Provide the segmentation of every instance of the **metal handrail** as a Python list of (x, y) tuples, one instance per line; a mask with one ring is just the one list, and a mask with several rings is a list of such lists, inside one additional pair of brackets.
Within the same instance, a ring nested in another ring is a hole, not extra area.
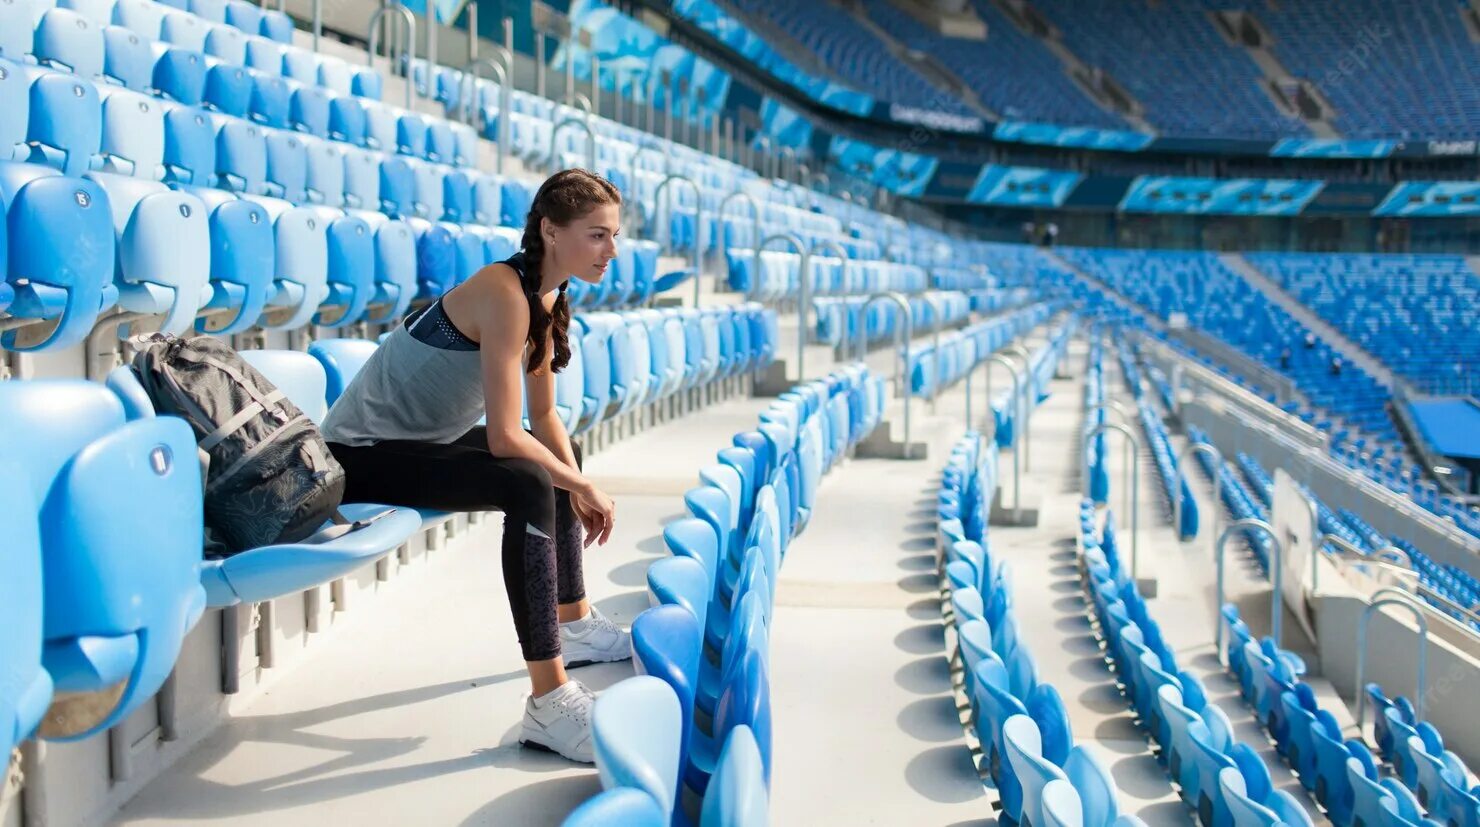
[(499, 99), (499, 113), (495, 139), (496, 159), (495, 171), (500, 174), (504, 173), (505, 161), (510, 141), (512, 113), (509, 73), (513, 63), (512, 55), (503, 46), (494, 45), (495, 54), (502, 62), (492, 57), (480, 58), (469, 63), (463, 69), (466, 94), (459, 93), (459, 114), (464, 124), (473, 125), (474, 112), (480, 122), (477, 129), (480, 133), (486, 125), (478, 98), (477, 84), (480, 79), (480, 69), (487, 68), (492, 71), (500, 88)]
[(1023, 362), (1023, 390), (1018, 399), (1021, 416), (1021, 433), (1023, 441), (1023, 467), (1025, 471), (1031, 471), (1031, 447), (1030, 422), (1034, 405), (1030, 400), (1032, 385), (1032, 356), (1023, 345), (1014, 343), (1004, 348), (1002, 352), (1019, 356)]
[(593, 106), (590, 98), (583, 93), (576, 91), (569, 91), (561, 98), (561, 104), (567, 106), (574, 106), (578, 105), (583, 111), (585, 115), (590, 116), (594, 114)]
[[(1013, 387), (1010, 398), (1009, 408), (1017, 402), (1017, 396), (1021, 393), (1022, 377), (1013, 362), (1000, 353), (993, 353), (986, 359), (987, 369), (985, 393), (987, 411), (991, 411), (993, 365), (1000, 365), (1007, 369), (1013, 380)], [(1021, 467), (1019, 450), (1020, 442), (1015, 436), (1011, 444), (1012, 451), (1014, 494), (1013, 517), (1015, 523), (1019, 521), (1021, 509)], [(994, 437), (995, 442), (995, 419), (994, 421)]]
[(588, 117), (568, 116), (557, 123), (551, 130), (549, 143), (548, 158), (551, 173), (557, 171), (559, 165), (556, 153), (556, 146), (559, 134), (563, 129), (569, 126), (576, 126), (585, 132), (587, 139), (587, 163), (588, 169), (594, 171), (596, 167), (596, 149), (595, 134)]
[[(910, 413), (911, 405), (911, 395), (909, 391), (909, 370), (913, 323), (909, 303), (904, 295), (896, 291), (874, 292), (863, 302), (862, 315), (866, 317), (868, 308), (878, 301), (892, 302), (899, 310), (902, 324), (896, 327), (895, 346), (900, 352), (895, 378), (896, 382), (903, 390), (903, 444), (907, 447), (910, 443), (911, 421)], [(861, 325), (857, 334), (857, 339), (860, 357), (866, 356), (867, 348), (867, 334), (866, 327)]]
[(1138, 554), (1139, 540), (1138, 533), (1139, 491), (1139, 442), (1130, 428), (1118, 423), (1102, 422), (1090, 429), (1083, 438), (1084, 472), (1083, 478), (1087, 491), (1090, 477), (1089, 449), (1093, 438), (1108, 430), (1120, 433), (1131, 445), (1132, 460), (1126, 473), (1130, 474), (1131, 508), (1131, 575), (1134, 580), (1138, 572)]
[(1427, 681), (1427, 650), (1429, 631), (1428, 623), (1416, 598), (1409, 593), (1386, 586), (1373, 592), (1369, 603), (1364, 609), (1359, 622), (1358, 631), (1355, 693), (1357, 697), (1356, 723), (1360, 735), (1365, 723), (1366, 701), (1365, 680), (1366, 663), (1368, 652), (1368, 629), (1372, 615), (1379, 608), (1386, 605), (1397, 605), (1407, 607), (1413, 614), (1418, 626), (1419, 648), (1417, 656), (1417, 669), (1414, 704), (1415, 723), (1423, 720), (1424, 700)]
[(1185, 542), (1195, 538), (1195, 533), (1184, 540), (1181, 533), (1182, 499), (1181, 488), (1187, 476), (1183, 469), (1189, 457), (1194, 454), (1209, 455), (1214, 466), (1213, 481), (1213, 501), (1212, 528), (1216, 529), (1221, 513), (1222, 476), (1218, 472), (1223, 462), (1221, 454), (1215, 446), (1205, 442), (1189, 442), (1178, 454), (1174, 470), (1173, 489), (1173, 527), (1179, 539)]
[[(813, 255), (820, 250), (826, 250), (835, 254), (840, 260), (840, 266), (843, 271), (842, 275), (846, 278), (846, 271), (850, 258), (846, 250), (837, 241), (826, 239), (815, 244), (812, 250)], [(848, 342), (847, 327), (847, 309), (845, 304), (843, 310), (844, 327), (843, 332), (843, 346), (840, 350), (846, 355)]]
[[(687, 176), (670, 173), (659, 184), (654, 193), (655, 211), (659, 204), (663, 203), (663, 196), (670, 183), (687, 183), (692, 190), (695, 198), (695, 232), (693, 244), (694, 289), (693, 301), (696, 309), (700, 306), (702, 286), (702, 261), (703, 251), (702, 238), (704, 217), (702, 192), (698, 184)], [(667, 246), (672, 247), (672, 211), (671, 207), (664, 211), (667, 222), (664, 229)]]
[[(415, 15), (399, 2), (385, 5), (375, 11), (370, 18), (367, 40), (367, 65), (374, 66), (374, 57), (379, 45), (381, 20), (387, 13), (396, 15), (403, 25), (394, 29), (396, 38), (392, 46), (392, 64), (394, 68), (397, 53), (405, 59), (405, 97), (404, 108), (408, 111), (413, 110), (414, 71), (416, 32), (416, 24)], [(403, 34), (405, 38), (404, 44), (400, 39)], [(400, 44), (399, 52), (395, 44)]]
[(810, 302), (810, 281), (808, 272), (810, 265), (810, 251), (801, 237), (794, 232), (782, 232), (768, 236), (757, 245), (755, 253), (755, 265), (758, 273), (760, 268), (762, 252), (774, 242), (785, 241), (799, 256), (798, 317), (797, 370), (797, 383), (804, 382), (804, 370), (805, 350), (807, 339), (807, 315)]
[(1229, 523), (1215, 543), (1215, 606), (1218, 616), (1215, 622), (1215, 653), (1223, 652), (1223, 625), (1221, 613), (1224, 602), (1224, 555), (1227, 541), (1238, 531), (1252, 529), (1263, 531), (1269, 538), (1275, 550), (1274, 559), (1271, 563), (1270, 568), (1274, 593), (1272, 597), (1271, 620), (1272, 637), (1277, 649), (1282, 641), (1282, 599), (1281, 595), (1282, 581), (1282, 546), (1274, 529), (1268, 522), (1255, 518), (1243, 518)]

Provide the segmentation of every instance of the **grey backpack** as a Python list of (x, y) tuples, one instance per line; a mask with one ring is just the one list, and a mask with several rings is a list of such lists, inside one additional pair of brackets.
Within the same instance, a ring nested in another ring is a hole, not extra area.
[(327, 521), (344, 524), (337, 511), (346, 483), (343, 469), (332, 456), (316, 425), (276, 387), (224, 342), (207, 336), (184, 338), (155, 334), (131, 340), (138, 351), (131, 366), (158, 413), (180, 417), (193, 426), (201, 451), (209, 456), (205, 477), (204, 500), (208, 557), (226, 556), (263, 545), (297, 542), (315, 533)]

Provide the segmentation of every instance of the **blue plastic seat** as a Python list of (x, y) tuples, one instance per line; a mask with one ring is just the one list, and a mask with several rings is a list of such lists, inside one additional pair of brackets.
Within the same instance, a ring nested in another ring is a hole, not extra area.
[(43, 622), (42, 545), (38, 519), (39, 507), (23, 468), (13, 458), (0, 458), (0, 502), (8, 503), (1, 527), (8, 541), (0, 549), (0, 569), (6, 578), (8, 598), (0, 606), (0, 622), (8, 633), (0, 638), (0, 751), (5, 753), (30, 736), (43, 717), (52, 699), (53, 683), (51, 676), (43, 667)]
[(1036, 824), (1034, 817), (1042, 818), (1042, 792), (1045, 785), (1052, 780), (1068, 780), (1061, 768), (1043, 754), (1039, 728), (1032, 718), (1022, 715), (1010, 717), (1003, 725), (1003, 740), (1005, 753), (1021, 786), (1022, 795), (1015, 808), (1008, 808), (1008, 801), (1004, 798), (1004, 811), (1019, 824), (1028, 825)]
[(327, 294), (320, 303), (321, 310), (313, 317), (313, 324), (326, 327), (338, 327), (362, 321), (377, 292), (375, 265), (376, 246), (374, 233), (366, 221), (328, 207), (315, 208), (327, 228)]
[(228, 0), (225, 4), (225, 23), (251, 36), (260, 33), (265, 10), (243, 0)]
[(159, 103), (148, 96), (115, 88), (110, 90), (102, 102), (102, 127), (100, 139), (101, 170), (154, 181), (164, 177), (164, 113)]
[(7, 279), (14, 295), (8, 311), (15, 317), (56, 320), (55, 326), (42, 334), (26, 328), (0, 333), (0, 346), (13, 351), (31, 351), (71, 346), (85, 339), (100, 311), (116, 303), (117, 289), (113, 284), (116, 248), (107, 194), (96, 182), (58, 175), (54, 169), (30, 164), (0, 163), (0, 201), (6, 209), (9, 253)]
[(218, 125), (216, 136), (216, 162), (217, 184), (220, 188), (248, 194), (260, 195), (268, 193), (268, 153), (266, 137), (261, 127), (244, 120), (215, 115)]
[(204, 53), (234, 67), (242, 67), (246, 60), (247, 34), (231, 26), (215, 26), (208, 31), (204, 46)]
[(365, 364), (377, 350), (377, 344), (368, 340), (342, 338), (338, 339), (319, 339), (309, 346), (309, 351), (323, 366), (326, 377), (326, 404), (332, 406)]
[(160, 39), (163, 20), (168, 8), (164, 5), (147, 0), (116, 0), (113, 7), (112, 22), (119, 26), (135, 32), (146, 41), (154, 41)]
[(80, 78), (92, 79), (103, 74), (104, 46), (102, 27), (83, 15), (63, 8), (54, 8), (45, 11), (35, 29), (34, 42), (34, 55), (41, 64), (70, 72)]
[(251, 71), (238, 65), (216, 64), (207, 70), (201, 99), (203, 104), (232, 117), (243, 118), (248, 117), (255, 79)]
[(253, 122), (274, 128), (283, 129), (289, 128), (289, 116), (294, 87), (293, 82), (281, 77), (265, 74), (258, 74), (254, 79), (254, 84), (249, 106), (249, 117)]
[(212, 28), (209, 22), (194, 15), (171, 12), (165, 15), (161, 29), (161, 40), (183, 50), (199, 54), (204, 54), (206, 39)]
[(291, 43), (294, 26), (292, 18), (282, 11), (276, 10), (264, 10), (262, 15), (260, 35), (278, 43)]
[(357, 98), (346, 96), (339, 96), (329, 99), (328, 138), (361, 147), (364, 143), (367, 130), (365, 109)]
[(678, 802), (682, 721), (679, 699), (668, 684), (656, 677), (640, 675), (620, 682), (601, 693), (594, 704), (592, 727), (593, 750), (603, 787), (607, 789), (627, 787), (643, 790), (656, 801), (663, 812), (671, 813)]
[(700, 827), (763, 827), (768, 824), (769, 795), (765, 775), (765, 767), (759, 744), (750, 728), (742, 724), (732, 728), (725, 742), (702, 804)]
[(656, 677), (669, 685), (677, 699), (681, 717), (678, 767), (687, 772), (695, 702), (703, 647), (702, 629), (696, 616), (684, 606), (670, 604), (656, 606), (639, 614), (632, 626), (633, 663), (638, 674)]
[(714, 711), (711, 739), (696, 739), (692, 765), (694, 770), (686, 779), (687, 784), (697, 792), (704, 792), (718, 763), (718, 753), (731, 731), (741, 725), (747, 726), (755, 737), (761, 755), (763, 775), (769, 783), (770, 773), (771, 715), (767, 665), (764, 652), (752, 648), (742, 653), (730, 674)]
[(306, 152), (305, 198), (308, 202), (337, 208), (345, 205), (345, 153), (339, 143), (310, 139), (305, 140)]
[(213, 204), (208, 204), (210, 243), (210, 280), (213, 290), (210, 303), (204, 308), (209, 314), (197, 321), (197, 330), (222, 335), (240, 332), (256, 324), (275, 292), (275, 244), (271, 217), (261, 204), (223, 195)]
[(258, 323), (266, 329), (293, 329), (305, 326), (316, 313), (319, 305), (328, 295), (328, 229), (315, 207), (294, 207), (285, 201), (257, 196), (249, 200), (262, 206), (272, 220), (274, 232), (274, 291), (268, 302), (268, 316)]
[(101, 106), (97, 89), (90, 81), (67, 74), (38, 68), (30, 68), (25, 71), (30, 79), (29, 112), (26, 141), (29, 148), (29, 160), (52, 166), (68, 175), (80, 175), (91, 167), (101, 140)]
[(301, 137), (293, 133), (275, 130), (266, 130), (265, 141), (266, 166), (265, 171), (263, 193), (296, 204), (305, 203), (308, 171), (308, 158), (307, 149)]
[(164, 184), (116, 175), (92, 173), (88, 176), (106, 190), (117, 237), (116, 278), (119, 306), (126, 311), (166, 317), (160, 323), (162, 332), (180, 334), (193, 329), (197, 313), (211, 298), (209, 219), (205, 205), (191, 194), (167, 188)]
[(173, 183), (203, 187), (211, 185), (216, 169), (216, 141), (215, 126), (206, 110), (178, 106), (166, 109), (164, 117), (164, 180)]
[(151, 86), (155, 61), (150, 46), (150, 41), (137, 32), (122, 26), (108, 25), (103, 27), (104, 55), (103, 77), (134, 91), (147, 92)]
[(30, 4), (16, 2), (0, 4), (0, 59), (19, 62), (33, 51), (34, 23)]
[(1020, 811), (1022, 790), (1005, 750), (1003, 728), (1007, 720), (1016, 715), (1027, 715), (1024, 704), (1010, 692), (1006, 667), (998, 658), (989, 658), (978, 662), (973, 683), (975, 691), (973, 706), (977, 716), (976, 728), (982, 746), (989, 775), (996, 786), (1004, 808), (1011, 807)]
[(605, 791), (585, 801), (562, 822), (562, 827), (610, 827), (617, 824), (626, 827), (670, 827), (671, 817), (650, 795), (638, 789), (630, 788), (618, 788)]
[[(81, 739), (116, 724), (156, 693), (170, 674), (184, 638), (203, 613), (207, 601), (196, 576), (203, 542), (200, 465), (195, 461), (195, 437), (187, 423), (171, 417), (127, 424), (120, 400), (99, 384), (72, 380), (0, 383), (0, 416), (8, 425), (0, 431), (0, 455), (18, 462), (30, 487), (40, 528), (45, 614), (43, 663), (59, 692), (78, 693), (111, 702), (68, 704), (43, 731), (45, 737), (66, 740)], [(26, 686), (27, 699), (37, 689)]]
[(292, 128), (321, 138), (330, 137), (331, 108), (331, 94), (319, 86), (301, 86), (293, 91), (290, 100), (288, 121)]

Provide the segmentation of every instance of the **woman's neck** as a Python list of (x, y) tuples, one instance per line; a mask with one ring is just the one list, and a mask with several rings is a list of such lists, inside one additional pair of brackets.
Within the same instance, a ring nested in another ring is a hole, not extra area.
[(570, 278), (569, 274), (561, 272), (562, 268), (551, 258), (545, 258), (540, 264), (540, 282), (539, 293), (543, 296), (555, 291)]

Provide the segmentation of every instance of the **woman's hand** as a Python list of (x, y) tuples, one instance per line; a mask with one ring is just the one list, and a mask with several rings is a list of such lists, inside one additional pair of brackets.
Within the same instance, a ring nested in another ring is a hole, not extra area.
[(611, 498), (593, 485), (584, 491), (571, 491), (571, 501), (573, 509), (581, 520), (586, 533), (585, 547), (589, 547), (593, 542), (603, 546), (610, 537), (613, 528), (615, 507)]

